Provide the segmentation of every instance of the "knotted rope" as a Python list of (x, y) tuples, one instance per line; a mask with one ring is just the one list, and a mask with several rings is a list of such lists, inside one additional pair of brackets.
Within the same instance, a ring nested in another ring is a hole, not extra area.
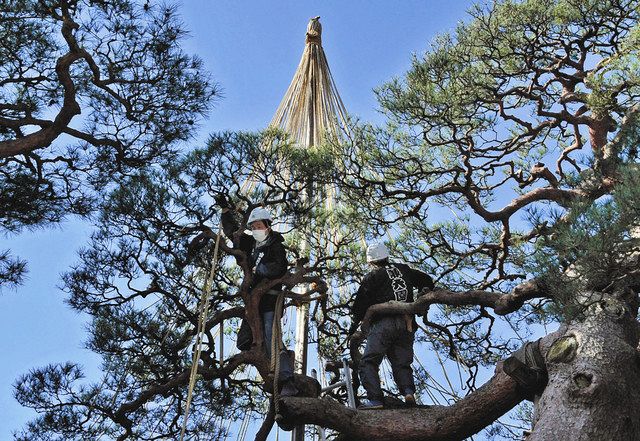
[(271, 350), (271, 362), (270, 367), (274, 376), (273, 391), (273, 395), (275, 411), (275, 417), (276, 421), (282, 418), (279, 412), (279, 387), (280, 365), (280, 353), (283, 349), (281, 321), (284, 301), (284, 293), (280, 292), (277, 297), (272, 327)]

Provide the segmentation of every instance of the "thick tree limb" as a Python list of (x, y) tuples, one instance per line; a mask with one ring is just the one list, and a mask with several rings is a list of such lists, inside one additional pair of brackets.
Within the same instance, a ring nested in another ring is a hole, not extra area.
[[(482, 386), (451, 406), (425, 406), (414, 408), (375, 410), (356, 410), (348, 408), (330, 398), (315, 399), (310, 398), (287, 397), (280, 400), (280, 411), (286, 420), (297, 423), (314, 424), (336, 430), (352, 441), (360, 440), (435, 441), (445, 441), (462, 440), (478, 432), (496, 420), (526, 398), (527, 392), (517, 385), (516, 381), (503, 372), (501, 362), (497, 365), (495, 375)], [(545, 354), (550, 346), (566, 332), (566, 327), (560, 329), (540, 339), (540, 351)]]
[(451, 406), (439, 406), (399, 409), (358, 411), (346, 407), (331, 399), (321, 399), (289, 397), (281, 399), (280, 410), (287, 420), (318, 425), (336, 430), (352, 439), (383, 440), (395, 439), (431, 441), (460, 440), (473, 435), (511, 409), (524, 399), (523, 393), (519, 390), (515, 381), (501, 371), (487, 383), (470, 395)]
[(275, 422), (275, 407), (272, 399), (270, 403), (268, 412), (262, 424), (255, 437), (255, 441), (266, 441), (268, 436), (272, 429)]
[(515, 198), (500, 210), (494, 212), (487, 210), (473, 192), (465, 192), (470, 207), (487, 222), (491, 222), (508, 219), (515, 213), (522, 208), (535, 202), (546, 201), (552, 201), (564, 206), (577, 199), (578, 197), (585, 196), (584, 192), (577, 190), (567, 190), (551, 187), (544, 187), (534, 189), (522, 195)]
[(70, 73), (70, 66), (81, 58), (75, 39), (72, 35), (72, 30), (78, 27), (69, 17), (64, 17), (62, 29), (62, 33), (69, 45), (70, 51), (58, 59), (55, 68), (59, 81), (64, 90), (63, 105), (54, 120), (52, 125), (29, 135), (16, 139), (0, 142), (0, 159), (28, 153), (36, 149), (49, 146), (66, 128), (74, 116), (81, 113), (80, 107), (76, 100), (76, 88)]
[(515, 287), (513, 291), (507, 294), (487, 291), (475, 290), (463, 292), (456, 292), (445, 290), (435, 290), (425, 294), (412, 303), (399, 302), (393, 301), (369, 307), (362, 322), (362, 329), (367, 329), (372, 318), (378, 314), (423, 314), (430, 304), (444, 304), (452, 306), (470, 306), (475, 305), (493, 308), (497, 314), (504, 315), (519, 309), (525, 301), (535, 298), (545, 297), (549, 295), (545, 287), (535, 280), (530, 280)]
[(80, 114), (81, 110), (76, 100), (76, 90), (69, 71), (72, 64), (81, 57), (75, 53), (68, 53), (61, 57), (56, 64), (56, 72), (61, 84), (64, 89), (64, 98), (63, 105), (53, 122), (49, 127), (43, 128), (36, 132), (20, 138), (0, 142), (0, 158), (5, 158), (28, 153), (39, 148), (46, 147), (63, 132), (74, 116)]

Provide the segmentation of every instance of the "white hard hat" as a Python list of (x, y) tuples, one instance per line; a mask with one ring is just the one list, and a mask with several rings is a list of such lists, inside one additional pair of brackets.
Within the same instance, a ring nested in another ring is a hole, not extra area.
[(249, 226), (252, 222), (260, 220), (265, 220), (272, 221), (271, 213), (266, 209), (261, 207), (257, 207), (252, 210), (249, 216), (247, 223)]
[(389, 257), (389, 251), (384, 243), (373, 243), (368, 245), (366, 253), (367, 262), (369, 263), (385, 259)]

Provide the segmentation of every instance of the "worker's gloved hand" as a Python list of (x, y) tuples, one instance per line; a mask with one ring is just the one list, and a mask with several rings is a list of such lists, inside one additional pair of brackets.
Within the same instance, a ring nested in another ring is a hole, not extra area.
[(230, 206), (229, 202), (226, 195), (225, 195), (221, 193), (214, 196), (214, 199), (216, 203), (219, 207), (223, 209), (225, 208), (229, 208)]

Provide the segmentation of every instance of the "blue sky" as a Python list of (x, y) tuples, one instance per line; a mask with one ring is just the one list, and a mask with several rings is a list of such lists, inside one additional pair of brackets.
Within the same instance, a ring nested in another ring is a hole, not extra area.
[[(453, 29), (458, 21), (467, 19), (466, 11), (473, 2), (460, 0), (411, 0), (393, 1), (371, 0), (276, 1), (254, 0), (183, 0), (178, 8), (192, 36), (182, 45), (188, 52), (197, 53), (222, 89), (224, 97), (218, 100), (208, 120), (202, 123), (195, 144), (201, 144), (211, 132), (226, 130), (259, 130), (268, 124), (293, 75), (303, 50), (305, 30), (309, 18), (320, 15), (323, 26), (323, 44), (338, 88), (349, 112), (365, 121), (382, 122), (372, 89), (396, 76), (402, 75), (410, 66), (412, 53), (423, 53), (437, 34)], [(77, 250), (86, 242), (91, 230), (90, 225), (70, 219), (59, 227), (27, 233), (2, 240), (2, 249), (11, 248), (15, 254), (28, 260), (30, 271), (27, 282), (17, 289), (0, 294), (0, 352), (2, 358), (0, 372), (0, 440), (11, 439), (11, 433), (36, 415), (32, 411), (20, 407), (12, 396), (12, 385), (16, 378), (30, 369), (52, 363), (74, 360), (84, 364), (89, 379), (98, 379), (99, 359), (84, 348), (86, 317), (77, 314), (64, 304), (64, 294), (59, 290), (60, 274), (75, 263)]]

